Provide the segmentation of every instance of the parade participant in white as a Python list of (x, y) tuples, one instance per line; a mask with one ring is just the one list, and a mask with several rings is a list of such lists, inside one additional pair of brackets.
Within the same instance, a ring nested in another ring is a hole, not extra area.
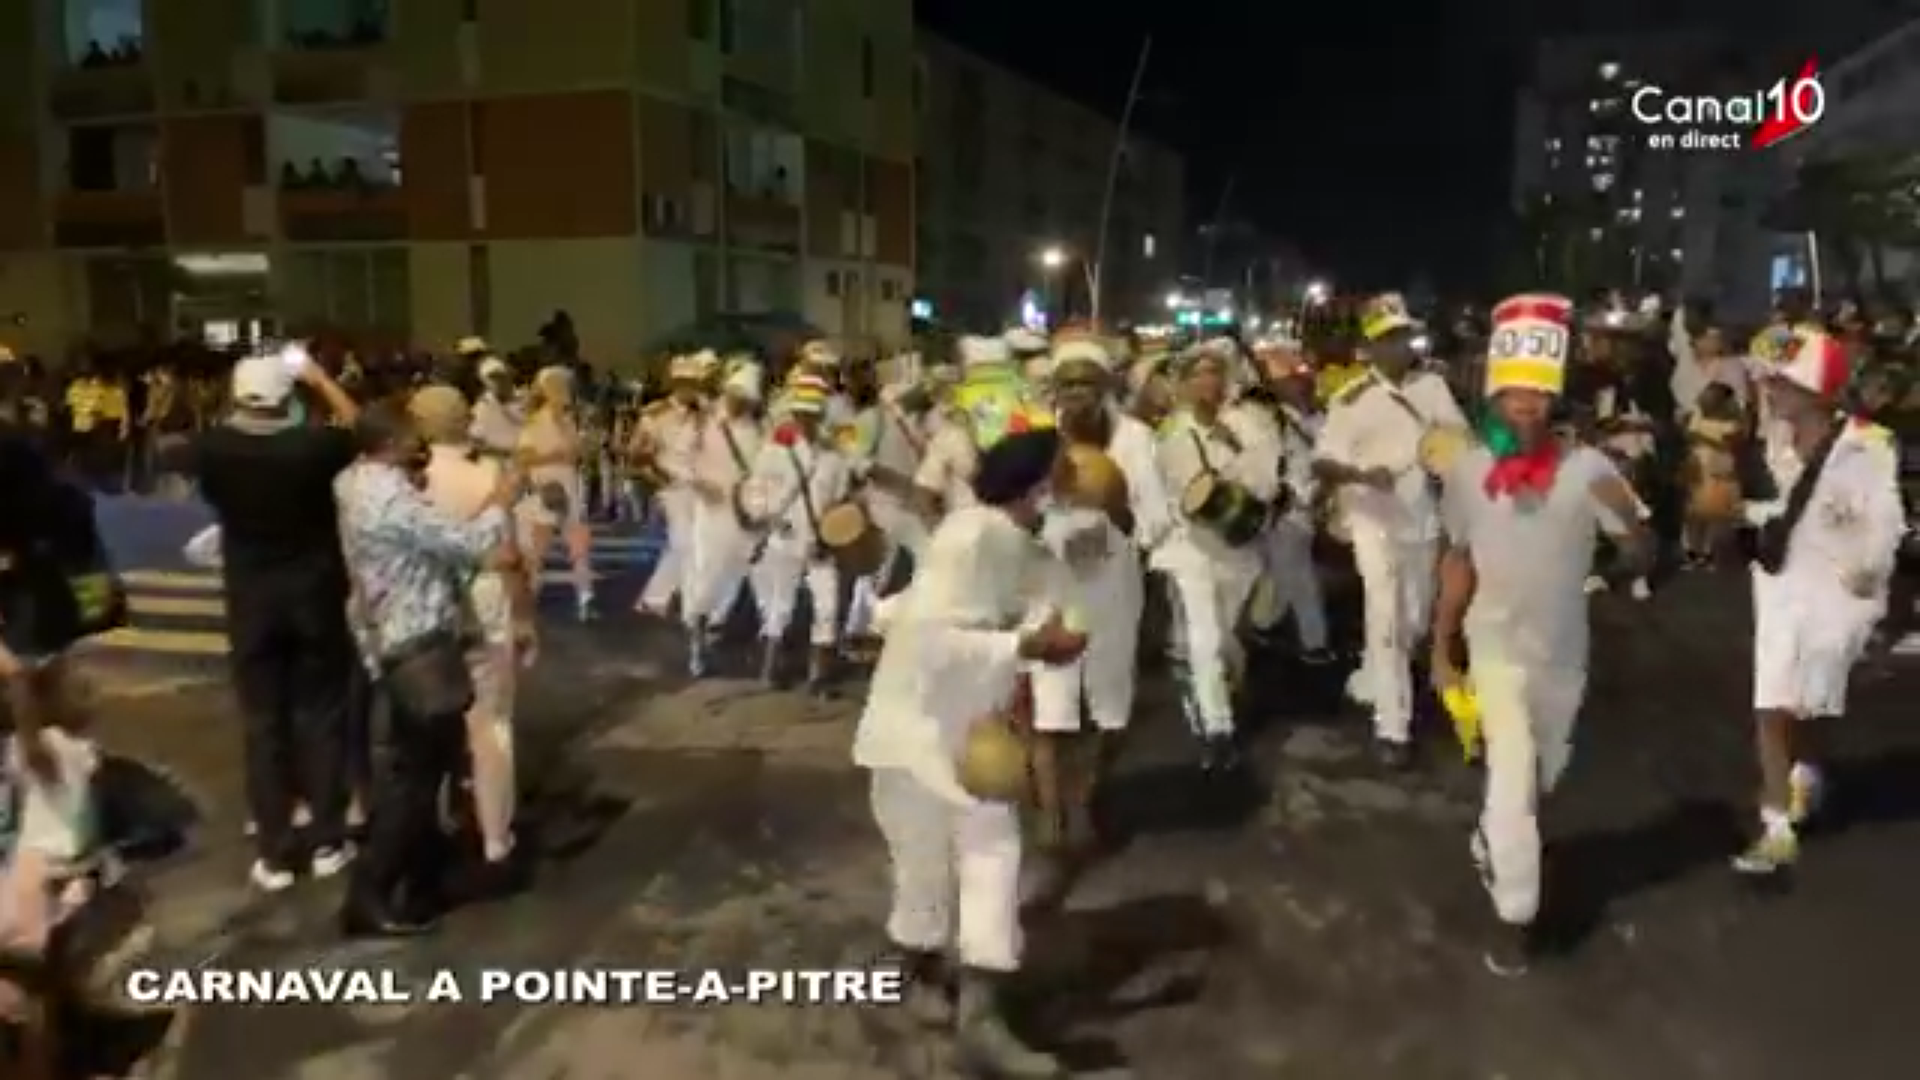
[[(1599, 528), (1623, 538), (1623, 549), (1641, 558), (1648, 549), (1627, 484), (1603, 453), (1586, 446), (1567, 449), (1550, 431), (1551, 403), (1563, 390), (1571, 302), (1559, 296), (1522, 295), (1496, 307), (1485, 384), (1495, 415), (1487, 446), (1473, 446), (1456, 461), (1445, 479), (1444, 506), (1448, 546), (1441, 565), (1431, 672), (1443, 695), (1469, 688), (1481, 717), (1487, 769), (1480, 823), (1471, 843), (1501, 927), (1485, 953), (1489, 969), (1504, 976), (1524, 972), (1541, 897), (1540, 799), (1555, 788), (1570, 759), (1572, 731), (1587, 679), (1589, 630), (1583, 582)], [(1463, 676), (1459, 664), (1470, 653), (1471, 669)]]
[(875, 602), (896, 575), (901, 551), (916, 553), (923, 548), (928, 528), (918, 503), (913, 478), (925, 453), (929, 435), (926, 421), (932, 399), (916, 372), (918, 357), (900, 356), (878, 366), (876, 374), (879, 385), (873, 403), (860, 410), (854, 425), (851, 450), (862, 491), (862, 500), (875, 525), (887, 539), (887, 554), (879, 569), (855, 582), (845, 631), (850, 639), (868, 635)]
[(1255, 592), (1248, 616), (1260, 632), (1269, 631), (1291, 611), (1303, 660), (1314, 665), (1332, 662), (1327, 617), (1319, 573), (1313, 555), (1314, 507), (1317, 490), (1313, 466), (1314, 445), (1321, 419), (1312, 412), (1313, 384), (1301, 357), (1298, 341), (1277, 337), (1266, 340), (1254, 350), (1275, 401), (1274, 412), (1281, 441), (1283, 481), (1288, 493), (1285, 510), (1277, 515), (1262, 550), (1265, 573)]
[[(970, 505), (973, 500), (971, 485), (978, 455), (973, 428), (964, 408), (957, 403), (945, 412), (932, 434), (914, 479), (926, 507), (940, 515)], [(959, 350), (963, 372), (1004, 367), (1012, 363), (1012, 353), (1002, 340), (968, 336), (960, 341)]]
[(1799, 329), (1786, 344), (1779, 362), (1766, 371), (1762, 389), (1786, 436), (1768, 447), (1767, 462), (1781, 498), (1747, 506), (1748, 519), (1759, 528), (1753, 577), (1756, 741), (1761, 772), (1760, 837), (1734, 864), (1742, 872), (1766, 875), (1794, 863), (1799, 850), (1795, 826), (1812, 812), (1820, 790), (1813, 722), (1843, 714), (1850, 673), (1883, 613), (1904, 524), (1895, 443), (1887, 429), (1837, 414), (1834, 402), (1851, 375), (1844, 344), (1820, 331)]
[(1398, 294), (1384, 294), (1370, 302), (1361, 323), (1370, 370), (1335, 394), (1316, 449), (1316, 474), (1320, 482), (1337, 486), (1365, 593), (1365, 651), (1361, 666), (1349, 683), (1349, 695), (1373, 708), (1377, 752), (1390, 769), (1411, 765), (1412, 654), (1426, 630), (1432, 607), (1439, 521), (1430, 479), (1419, 463), (1420, 439), (1434, 426), (1466, 428), (1467, 422), (1444, 381), (1437, 376), (1412, 370), (1416, 358), (1411, 343), (1416, 325)]
[[(1035, 766), (1044, 840), (1083, 845), (1094, 840), (1089, 808), (1111, 751), (1108, 736), (1126, 729), (1135, 699), (1138, 638), (1144, 590), (1140, 552), (1152, 550), (1172, 532), (1171, 504), (1159, 472), (1154, 432), (1115, 405), (1116, 377), (1112, 355), (1100, 341), (1079, 335), (1058, 341), (1052, 354), (1054, 401), (1060, 433), (1075, 449), (1075, 462), (1093, 461), (1118, 471), (1114, 478), (1075, 476), (1047, 516), (1043, 539), (1069, 569), (1066, 605), (1083, 616), (1091, 638), (1087, 654), (1077, 663), (1032, 673), (1036, 732)], [(1082, 733), (1083, 704), (1094, 730)], [(1123, 488), (1117, 501), (1106, 485)]]
[(474, 404), (470, 436), (475, 448), (485, 455), (509, 459), (517, 448), (526, 419), (525, 409), (518, 397), (512, 372), (505, 362), (485, 351), (485, 346), (476, 339), (467, 339), (462, 345), (477, 345), (482, 351), (477, 371), (484, 390)]
[(1040, 430), (1008, 437), (984, 453), (978, 479), (981, 504), (953, 511), (933, 532), (922, 567), (910, 588), (890, 601), (887, 635), (852, 750), (854, 761), (872, 772), (872, 806), (890, 856), (892, 903), (886, 931), (909, 983), (909, 1001), (922, 1019), (935, 1020), (942, 1008), (943, 955), (952, 947), (960, 963), (958, 1050), (963, 1067), (997, 1077), (1037, 1078), (1064, 1075), (1058, 1061), (1025, 1047), (1003, 1022), (998, 986), (1019, 967), (1023, 944), (1019, 917), (1022, 833), (1016, 806), (976, 800), (960, 786), (955, 764), (973, 726), (987, 714), (1013, 709), (1023, 662), (1071, 663), (1085, 647), (1087, 639), (1066, 629), (1060, 616), (1037, 616), (1033, 583), (1059, 571), (1034, 535), (1059, 451), (1056, 432)]
[[(517, 510), (524, 549), (530, 559), (540, 560), (558, 533), (565, 545), (575, 592), (577, 616), (584, 622), (592, 616), (595, 584), (591, 558), (592, 533), (587, 517), (582, 463), (585, 450), (571, 371), (555, 365), (541, 370), (534, 379), (529, 398), (529, 414), (516, 451), (517, 462), (525, 469), (531, 492)], [(534, 563), (534, 575), (537, 588), (540, 564)]]
[[(1204, 524), (1181, 515), (1168, 539), (1152, 551), (1149, 564), (1169, 582), (1175, 611), (1172, 634), (1184, 715), (1203, 746), (1203, 764), (1209, 768), (1231, 766), (1237, 759), (1232, 688), (1244, 663), (1236, 627), (1260, 571), (1259, 544), (1231, 547)], [(1260, 503), (1271, 504), (1279, 493), (1279, 449), (1271, 423), (1260, 420), (1248, 407), (1227, 402), (1227, 384), (1235, 353), (1209, 342), (1182, 358), (1180, 407), (1161, 428), (1157, 456), (1166, 492), (1177, 499), (1205, 474), (1239, 486)]]
[(822, 513), (848, 497), (851, 487), (851, 466), (823, 430), (831, 387), (817, 376), (801, 375), (792, 380), (781, 407), (785, 417), (756, 457), (743, 499), (750, 521), (769, 532), (767, 542), (750, 579), (762, 610), (762, 679), (771, 684), (777, 680), (783, 645), (802, 587), (808, 591), (812, 614), (808, 676), (809, 689), (823, 691), (839, 635), (840, 572), (821, 544), (819, 525)]
[(719, 407), (701, 417), (688, 482), (694, 496), (693, 537), (682, 614), (688, 637), (689, 674), (697, 678), (706, 673), (710, 628), (724, 624), (749, 575), (760, 536), (750, 528), (743, 496), (764, 441), (764, 431), (756, 412), (764, 389), (762, 368), (748, 360), (736, 359), (724, 383)]
[(684, 581), (691, 559), (695, 498), (688, 484), (704, 404), (701, 387), (712, 358), (711, 352), (673, 358), (669, 366), (670, 396), (648, 407), (636, 427), (629, 451), (644, 479), (652, 486), (665, 520), (666, 542), (661, 555), (635, 607), (643, 613), (664, 617), (677, 595), (685, 606)]

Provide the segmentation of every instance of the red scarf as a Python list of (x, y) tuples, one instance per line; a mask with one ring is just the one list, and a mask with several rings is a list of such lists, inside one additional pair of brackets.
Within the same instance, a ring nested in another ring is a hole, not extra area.
[(1533, 450), (1498, 459), (1489, 471), (1484, 483), (1484, 490), (1489, 497), (1495, 499), (1529, 493), (1544, 497), (1551, 489), (1561, 456), (1561, 448), (1557, 439), (1548, 438), (1542, 440)]

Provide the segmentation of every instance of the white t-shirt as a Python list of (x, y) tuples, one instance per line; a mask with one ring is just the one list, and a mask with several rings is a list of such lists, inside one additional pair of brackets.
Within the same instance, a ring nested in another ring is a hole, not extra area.
[(1600, 530), (1623, 535), (1628, 527), (1592, 492), (1596, 482), (1620, 475), (1606, 455), (1587, 446), (1574, 449), (1561, 462), (1547, 496), (1533, 501), (1489, 497), (1484, 486), (1494, 458), (1485, 447), (1475, 447), (1458, 460), (1445, 480), (1442, 511), (1451, 547), (1470, 551), (1478, 584), (1464, 622), (1471, 651), (1497, 654), (1506, 662), (1585, 671), (1589, 646), (1588, 602), (1584, 587)]
[(16, 737), (6, 741), (4, 768), (0, 773), (0, 797), (10, 797), (9, 789), (19, 791), (19, 816), (13, 824), (17, 831), (15, 842), (22, 849), (31, 850), (58, 864), (78, 859), (92, 850), (96, 837), (92, 783), (100, 761), (95, 743), (54, 728), (41, 735), (54, 761), (59, 783), (46, 783), (27, 770)]

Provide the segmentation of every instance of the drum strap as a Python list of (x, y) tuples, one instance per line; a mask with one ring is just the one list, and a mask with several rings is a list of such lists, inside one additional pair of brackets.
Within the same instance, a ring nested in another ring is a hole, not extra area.
[(743, 480), (750, 472), (750, 467), (731, 429), (731, 423), (725, 417), (721, 417), (716, 420), (730, 454)]
[(789, 445), (786, 450), (798, 480), (798, 498), (801, 502), (816, 543), (820, 535), (820, 522), (817, 509), (814, 505), (810, 488), (811, 474), (802, 463), (796, 449)]

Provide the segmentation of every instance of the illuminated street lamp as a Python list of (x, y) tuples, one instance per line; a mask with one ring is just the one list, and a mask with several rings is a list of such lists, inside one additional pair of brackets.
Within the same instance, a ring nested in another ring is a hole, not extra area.
[(1310, 305), (1317, 305), (1325, 303), (1329, 296), (1329, 286), (1323, 281), (1316, 280), (1308, 284), (1304, 294), (1306, 302)]
[(1052, 246), (1043, 250), (1039, 255), (1039, 259), (1043, 267), (1052, 270), (1062, 267), (1067, 261), (1067, 254), (1063, 249), (1057, 246)]
[(1177, 310), (1183, 307), (1185, 303), (1185, 298), (1180, 291), (1171, 291), (1167, 296), (1165, 301), (1166, 307), (1170, 310)]

